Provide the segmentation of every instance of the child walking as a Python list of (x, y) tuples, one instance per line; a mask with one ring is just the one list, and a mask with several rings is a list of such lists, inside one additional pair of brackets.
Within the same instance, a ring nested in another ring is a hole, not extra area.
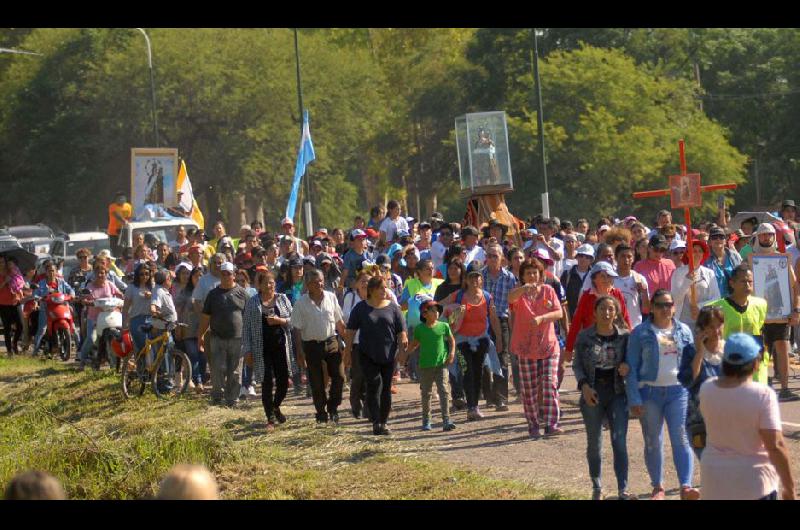
[(438, 320), (441, 308), (434, 300), (426, 296), (420, 307), (420, 315), (422, 323), (414, 328), (414, 336), (404, 356), (419, 347), (419, 375), (422, 404), (422, 431), (431, 431), (431, 408), (432, 388), (435, 381), (437, 388), (443, 421), (443, 431), (451, 431), (457, 427), (449, 419), (449, 376), (447, 366), (453, 362), (455, 357), (455, 340), (448, 323)]

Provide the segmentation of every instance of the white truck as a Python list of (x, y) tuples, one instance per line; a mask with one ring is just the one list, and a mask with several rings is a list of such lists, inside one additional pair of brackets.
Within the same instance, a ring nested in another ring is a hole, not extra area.
[(134, 238), (140, 233), (146, 236), (150, 233), (157, 241), (169, 243), (175, 241), (177, 237), (176, 232), (179, 226), (186, 228), (198, 228), (197, 222), (189, 218), (176, 218), (147, 221), (129, 221), (122, 229), (119, 235), (118, 244), (120, 248), (125, 248), (132, 247)]

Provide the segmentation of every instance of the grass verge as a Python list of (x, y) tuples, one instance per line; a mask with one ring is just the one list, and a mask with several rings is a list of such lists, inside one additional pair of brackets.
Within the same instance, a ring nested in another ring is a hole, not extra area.
[(200, 463), (206, 465), (218, 479), (223, 497), (233, 499), (544, 499), (567, 498), (560, 492), (540, 490), (520, 482), (489, 478), (478, 472), (437, 460), (426, 454), (424, 448), (397, 440), (361, 435), (340, 427), (316, 427), (311, 418), (295, 417), (268, 435), (260, 405), (247, 409), (210, 408), (203, 397), (189, 396), (169, 401), (159, 400), (150, 391), (138, 399), (124, 400), (117, 376), (108, 371), (78, 372), (63, 363), (22, 357), (0, 358), (0, 489), (18, 472), (29, 469), (45, 469), (59, 478), (72, 499), (128, 499), (153, 497), (160, 479), (175, 463)]

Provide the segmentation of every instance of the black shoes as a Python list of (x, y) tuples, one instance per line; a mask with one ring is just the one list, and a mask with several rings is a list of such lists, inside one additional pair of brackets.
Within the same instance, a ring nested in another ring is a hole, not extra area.
[(386, 424), (377, 423), (373, 423), (373, 434), (376, 435), (388, 435), (391, 433), (390, 432), (386, 426)]
[(281, 424), (285, 423), (287, 419), (285, 415), (282, 414), (279, 407), (274, 407), (274, 415), (277, 422)]
[(330, 419), (333, 423), (338, 424), (339, 422), (339, 416), (338, 412), (331, 412), (329, 415)]

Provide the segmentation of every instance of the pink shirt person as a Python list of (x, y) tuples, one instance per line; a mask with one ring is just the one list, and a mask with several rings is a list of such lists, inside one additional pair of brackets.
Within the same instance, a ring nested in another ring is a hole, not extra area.
[(541, 285), (539, 292), (534, 297), (524, 295), (508, 306), (513, 313), (513, 322), (510, 351), (520, 357), (537, 360), (548, 358), (554, 354), (561, 353), (553, 322), (549, 321), (538, 325), (534, 324), (534, 317), (562, 309), (555, 291), (549, 285)]

